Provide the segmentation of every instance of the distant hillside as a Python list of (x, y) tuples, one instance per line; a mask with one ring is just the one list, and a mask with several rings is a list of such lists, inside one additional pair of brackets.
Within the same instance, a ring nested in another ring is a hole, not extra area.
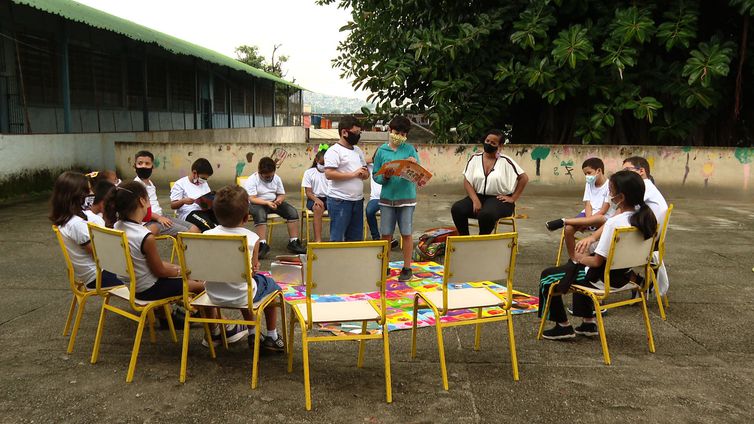
[(303, 103), (311, 105), (312, 113), (359, 113), (362, 107), (366, 106), (374, 111), (374, 106), (359, 98), (351, 98), (326, 95), (307, 91), (303, 91)]

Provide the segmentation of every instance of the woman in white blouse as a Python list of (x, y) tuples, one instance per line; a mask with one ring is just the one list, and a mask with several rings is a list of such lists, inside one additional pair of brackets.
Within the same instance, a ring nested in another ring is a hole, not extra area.
[(474, 154), (469, 160), (464, 171), (464, 188), (468, 196), (452, 205), (451, 212), (454, 223), (460, 235), (469, 235), (469, 229), (468, 218), (474, 218), (478, 220), (480, 230), (479, 234), (489, 234), (493, 232), (498, 218), (513, 216), (515, 212), (515, 203), (521, 195), (528, 181), (528, 177), (520, 166), (510, 157), (500, 154), (499, 150), (503, 137), (502, 131), (490, 130), (485, 137), (484, 144), (484, 153)]

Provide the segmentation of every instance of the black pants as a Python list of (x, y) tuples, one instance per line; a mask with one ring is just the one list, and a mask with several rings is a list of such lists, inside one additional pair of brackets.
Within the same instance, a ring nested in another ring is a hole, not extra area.
[(187, 216), (185, 220), (190, 223), (195, 225), (199, 228), (202, 233), (213, 228), (218, 225), (214, 212), (211, 210), (202, 210), (200, 211), (193, 211)]
[(494, 196), (477, 194), (482, 206), (479, 212), (475, 215), (473, 211), (473, 202), (468, 196), (452, 205), (451, 210), (452, 218), (457, 229), (460, 235), (469, 235), (469, 229), (468, 218), (477, 218), (479, 225), (479, 234), (492, 234), (498, 219), (515, 215), (515, 204), (501, 201)]

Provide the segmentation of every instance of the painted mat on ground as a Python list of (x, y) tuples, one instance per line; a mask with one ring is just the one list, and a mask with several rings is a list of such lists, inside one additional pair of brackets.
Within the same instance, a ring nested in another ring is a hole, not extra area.
[[(443, 275), (443, 266), (433, 262), (418, 262), (413, 264), (413, 279), (404, 283), (397, 280), (402, 262), (390, 262), (390, 271), (386, 288), (387, 306), (388, 331), (411, 329), (414, 294), (418, 291), (432, 291), (441, 290)], [(538, 308), (538, 298), (514, 290), (513, 296), (514, 304), (512, 310), (513, 314), (537, 312)], [(350, 295), (318, 296), (313, 297), (318, 302), (333, 302), (347, 300), (358, 300), (379, 299), (379, 292), (370, 292)], [(287, 301), (305, 300), (305, 286), (292, 285), (279, 282)], [(453, 322), (476, 317), (476, 311), (466, 309), (452, 311), (442, 318), (442, 323)], [(338, 325), (323, 325), (321, 329), (325, 331), (359, 333), (361, 323), (343, 323)], [(478, 282), (454, 285), (455, 288), (482, 287), (486, 286), (499, 293), (505, 294), (506, 290), (504, 286), (489, 282)], [(434, 324), (434, 314), (428, 309), (420, 309), (418, 316), (417, 327), (425, 327)], [(502, 308), (485, 308), (482, 316), (495, 316), (503, 313)], [(368, 329), (374, 331), (377, 327), (376, 323), (369, 323)]]

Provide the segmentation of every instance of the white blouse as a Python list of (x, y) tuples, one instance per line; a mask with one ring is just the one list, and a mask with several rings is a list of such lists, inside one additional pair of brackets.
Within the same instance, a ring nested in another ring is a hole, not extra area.
[(499, 195), (510, 195), (515, 191), (517, 183), (518, 176), (526, 172), (512, 159), (506, 155), (498, 154), (496, 162), (488, 175), (485, 176), (483, 162), (483, 153), (477, 153), (470, 158), (463, 173), (464, 177), (472, 186), (477, 194), (494, 196)]

